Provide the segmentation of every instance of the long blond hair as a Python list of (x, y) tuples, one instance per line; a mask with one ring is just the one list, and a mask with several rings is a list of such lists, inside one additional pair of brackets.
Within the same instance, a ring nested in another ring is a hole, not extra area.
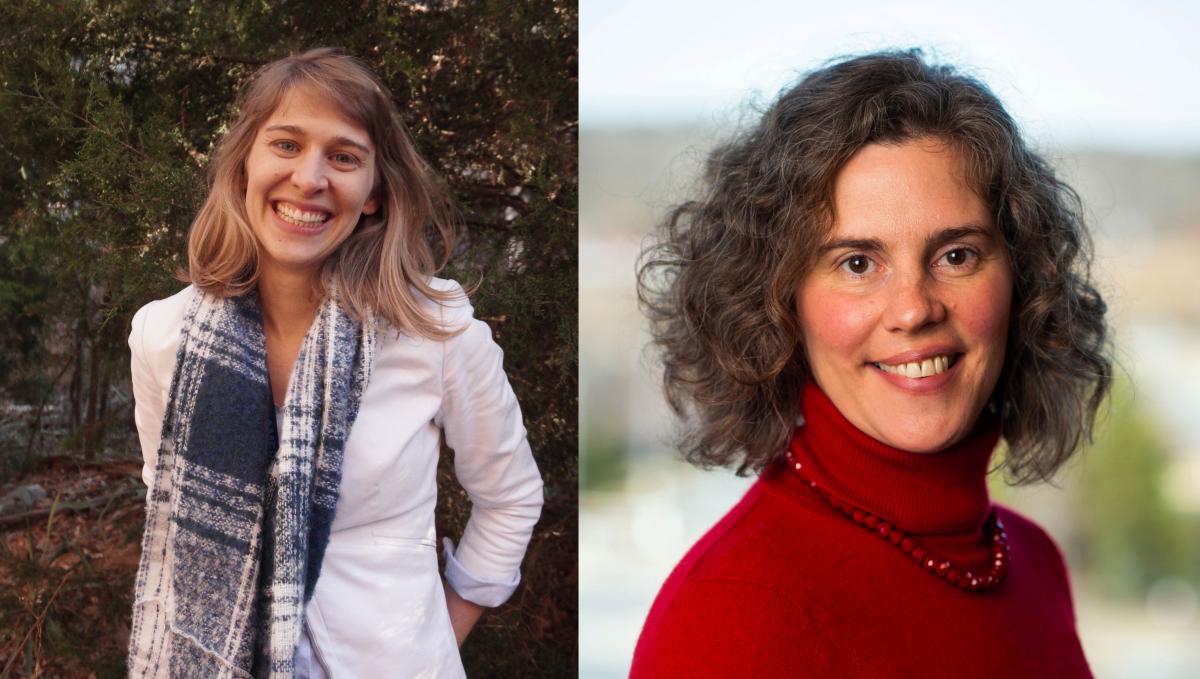
[(324, 263), (317, 284), (322, 290), (335, 284), (342, 304), (359, 319), (366, 319), (369, 309), (401, 331), (441, 340), (456, 333), (446, 328), (423, 306), (417, 295), (442, 304), (459, 294), (434, 289), (429, 278), (449, 260), (456, 239), (455, 212), (413, 144), (393, 104), (390, 93), (374, 73), (359, 60), (331, 48), (318, 48), (277, 60), (260, 69), (241, 92), (238, 118), (216, 147), (209, 170), (209, 193), (189, 233), (187, 280), (207, 292), (221, 296), (238, 296), (256, 287), (261, 259), (260, 246), (249, 224), (244, 202), (247, 180), (244, 164), (258, 131), (287, 94), (300, 86), (332, 100), (347, 116), (367, 130), (376, 149), (375, 195), (379, 196), (381, 209), (372, 215), (363, 215), (350, 236)]

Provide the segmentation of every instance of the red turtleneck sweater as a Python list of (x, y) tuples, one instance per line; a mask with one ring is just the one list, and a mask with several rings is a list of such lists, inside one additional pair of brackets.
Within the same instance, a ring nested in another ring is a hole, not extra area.
[(804, 390), (802, 408), (807, 422), (796, 430), (790, 448), (810, 478), (842, 500), (877, 515), (917, 538), (931, 553), (981, 573), (989, 573), (990, 533), (985, 524), (993, 507), (1006, 528), (1010, 550), (1009, 571), (999, 588), (979, 593), (964, 591), (925, 571), (904, 552), (830, 507), (781, 461), (769, 466), (740, 502), (692, 548), (668, 578), (651, 609), (634, 654), (631, 677), (1091, 677), (1077, 634), (1065, 566), (1055, 543), (1030, 520), (990, 502), (984, 478), (999, 435), (997, 425), (982, 426), (953, 447), (936, 454), (914, 454), (886, 446), (856, 429), (811, 382)]

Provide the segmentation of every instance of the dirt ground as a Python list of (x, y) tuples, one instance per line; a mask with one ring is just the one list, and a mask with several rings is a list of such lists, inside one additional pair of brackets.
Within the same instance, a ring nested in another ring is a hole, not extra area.
[(140, 480), (140, 464), (117, 460), (86, 462), (65, 455), (40, 459), (28, 475), (4, 485), (0, 495), (20, 486), (38, 484), (48, 495), (31, 506), (0, 513), (0, 679), (11, 677), (124, 677), (130, 607), (144, 521), (144, 487)]

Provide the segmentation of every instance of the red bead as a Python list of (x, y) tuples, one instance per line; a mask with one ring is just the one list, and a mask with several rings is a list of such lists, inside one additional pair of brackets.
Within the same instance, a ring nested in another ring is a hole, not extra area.
[(1007, 572), (1010, 554), (1006, 534), (998, 517), (994, 518), (992, 536), (992, 572), (985, 576), (978, 576), (969, 571), (962, 573), (949, 561), (936, 559), (917, 541), (887, 521), (839, 499), (818, 485), (816, 481), (806, 478), (802, 472), (802, 465), (789, 450), (786, 459), (794, 465), (795, 471), (819, 499), (854, 522), (863, 525), (908, 554), (925, 569), (964, 590), (973, 591), (986, 590), (999, 585)]

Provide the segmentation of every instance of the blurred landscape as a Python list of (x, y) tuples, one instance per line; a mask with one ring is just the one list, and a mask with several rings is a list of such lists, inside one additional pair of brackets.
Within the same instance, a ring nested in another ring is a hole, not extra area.
[[(1200, 677), (1200, 445), (1200, 193), (1200, 155), (1151, 155), (1083, 148), (1042, 150), (1082, 196), (1096, 246), (1095, 274), (1111, 310), (1118, 378), (1091, 445), (1069, 463), (1052, 485), (1012, 489), (998, 475), (991, 479), (994, 497), (1041, 522), (1062, 547), (1071, 569), (1080, 635), (1096, 677)], [(625, 677), (635, 641), (655, 593), (686, 549), (739, 498), (751, 481), (720, 469), (704, 473), (680, 462), (671, 447), (672, 420), (660, 395), (657, 368), (636, 303), (634, 273), (637, 252), (667, 208), (687, 193), (707, 151), (727, 133), (711, 127), (585, 127), (581, 132), (580, 299), (581, 501), (580, 676)]]

